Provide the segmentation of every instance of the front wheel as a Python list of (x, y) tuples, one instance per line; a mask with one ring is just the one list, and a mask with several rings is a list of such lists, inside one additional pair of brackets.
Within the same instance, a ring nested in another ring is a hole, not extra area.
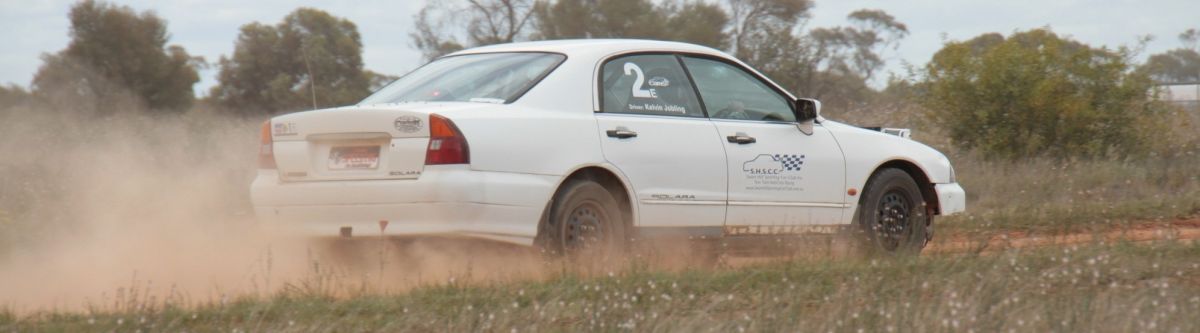
[(609, 191), (596, 182), (584, 180), (576, 180), (568, 183), (556, 195), (543, 231), (546, 237), (545, 249), (552, 253), (566, 255), (585, 261), (602, 261), (625, 250), (626, 227), (617, 201)]
[(862, 248), (868, 253), (891, 254), (918, 254), (927, 243), (931, 218), (926, 211), (927, 205), (916, 182), (906, 172), (896, 169), (885, 169), (876, 174), (869, 180), (859, 204), (857, 217), (859, 238)]

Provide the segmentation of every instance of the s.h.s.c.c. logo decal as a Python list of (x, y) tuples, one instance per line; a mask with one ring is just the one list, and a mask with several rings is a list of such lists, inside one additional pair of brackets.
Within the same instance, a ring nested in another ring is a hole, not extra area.
[(759, 154), (753, 159), (743, 163), (743, 170), (745, 177), (745, 190), (788, 191), (804, 191), (799, 182), (803, 180), (801, 173), (806, 155), (788, 154)]

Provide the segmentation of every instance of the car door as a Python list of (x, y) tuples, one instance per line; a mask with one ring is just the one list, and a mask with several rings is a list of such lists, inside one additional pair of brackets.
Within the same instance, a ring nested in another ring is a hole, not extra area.
[(600, 85), (601, 109), (596, 115), (604, 157), (625, 175), (632, 186), (639, 215), (639, 227), (723, 226), (725, 216), (727, 176), (725, 154), (715, 126), (705, 116), (692, 86), (677, 57), (669, 54), (639, 54), (618, 57), (605, 62), (597, 81)]
[(818, 124), (813, 126), (812, 134), (805, 134), (798, 128), (792, 99), (739, 65), (714, 59), (697, 57), (683, 57), (683, 61), (698, 90), (703, 104), (716, 127), (727, 157), (728, 201), (726, 223), (727, 233), (785, 233), (810, 231), (810, 226), (839, 224), (845, 207), (845, 162), (843, 153), (831, 133)]

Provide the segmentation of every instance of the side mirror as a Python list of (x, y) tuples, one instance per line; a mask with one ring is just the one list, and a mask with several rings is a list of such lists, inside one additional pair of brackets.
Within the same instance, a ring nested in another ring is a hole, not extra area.
[(796, 126), (804, 135), (812, 135), (815, 121), (819, 116), (821, 104), (817, 99), (800, 98), (796, 100)]
[(800, 98), (796, 100), (796, 116), (797, 122), (808, 122), (814, 120), (820, 116), (821, 102), (815, 99), (805, 98)]

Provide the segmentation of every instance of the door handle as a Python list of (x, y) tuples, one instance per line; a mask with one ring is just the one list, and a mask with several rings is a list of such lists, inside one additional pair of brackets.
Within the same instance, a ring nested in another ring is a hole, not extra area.
[(734, 135), (727, 137), (728, 142), (732, 143), (743, 144), (751, 144), (756, 142), (756, 138), (747, 135), (746, 133), (739, 132)]
[(627, 128), (622, 126), (615, 129), (609, 130), (606, 131), (607, 136), (615, 138), (622, 139), (637, 137), (638, 133)]

